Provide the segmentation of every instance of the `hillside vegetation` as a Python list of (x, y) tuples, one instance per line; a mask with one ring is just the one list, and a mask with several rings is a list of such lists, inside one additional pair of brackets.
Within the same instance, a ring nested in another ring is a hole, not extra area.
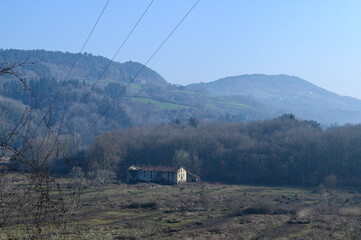
[[(21, 118), (21, 113), (27, 108), (35, 112), (31, 121), (37, 122), (43, 117), (44, 109), (50, 109), (46, 118), (47, 123), (55, 132), (60, 129), (60, 138), (67, 151), (79, 161), (84, 162), (83, 169), (89, 177), (94, 177), (101, 171), (105, 178), (112, 179), (116, 173), (121, 178), (124, 174), (124, 169), (131, 164), (156, 164), (169, 165), (180, 164), (208, 181), (240, 183), (315, 185), (322, 183), (328, 177), (334, 177), (340, 185), (360, 185), (359, 145), (358, 140), (359, 125), (349, 125), (322, 130), (319, 122), (295, 119), (293, 114), (286, 114), (279, 118), (271, 118), (276, 114), (273, 110), (286, 98), (285, 104), (291, 109), (296, 110), (318, 111), (321, 116), (324, 112), (319, 109), (321, 103), (329, 99), (329, 108), (324, 111), (331, 111), (333, 117), (345, 117), (336, 109), (345, 103), (344, 111), (357, 105), (359, 100), (349, 99), (352, 104), (347, 105), (344, 98), (317, 87), (299, 78), (286, 76), (248, 75), (228, 78), (205, 84), (196, 84), (184, 87), (169, 84), (156, 72), (146, 67), (125, 91), (124, 88), (140, 69), (142, 64), (132, 62), (111, 64), (108, 72), (95, 84), (109, 59), (82, 53), (69, 78), (64, 82), (65, 77), (76, 55), (70, 53), (52, 52), (41, 50), (28, 51), (12, 50), (0, 50), (0, 61), (10, 63), (27, 59), (26, 63), (17, 69), (33, 92), (25, 91), (22, 84), (8, 77), (2, 79), (0, 83), (0, 91), (2, 102), (2, 112), (7, 116), (2, 118), (3, 135), (14, 128), (14, 124)], [(63, 172), (63, 160), (56, 154), (46, 163), (58, 172)], [(39, 137), (46, 133), (46, 129), (40, 129), (35, 132)], [(23, 144), (20, 138), (12, 143), (15, 147)], [(40, 106), (35, 105), (31, 94), (35, 95)], [(79, 149), (91, 143), (91, 145), (79, 154)], [(233, 95), (234, 91), (239, 91), (239, 95)]]
[[(201, 93), (187, 91), (182, 87), (167, 83), (158, 73), (146, 67), (139, 71), (142, 67), (141, 63), (131, 62), (121, 63), (113, 62), (106, 71), (102, 74), (110, 60), (103, 57), (86, 54), (81, 54), (69, 77), (64, 81), (77, 55), (70, 53), (54, 52), (42, 50), (25, 51), (21, 50), (0, 50), (0, 63), (25, 63), (16, 70), (31, 88), (39, 102), (42, 109), (48, 109), (52, 102), (52, 126), (59, 129), (62, 123), (62, 134), (79, 138), (75, 140), (82, 145), (90, 142), (94, 136), (107, 131), (126, 127), (168, 123), (176, 119), (185, 121), (191, 116), (201, 119), (213, 121), (220, 119), (244, 120), (261, 119), (270, 115), (267, 109), (254, 100), (243, 97), (234, 98), (224, 97), (217, 97)], [(3, 102), (8, 112), (14, 112), (13, 118), (19, 118), (16, 114), (19, 110), (31, 105), (31, 92), (24, 91), (23, 84), (6, 75), (0, 83), (0, 95), (4, 98)], [(132, 82), (126, 90), (124, 89), (127, 85)], [(8, 119), (10, 124), (14, 119)], [(92, 127), (97, 118), (97, 123)]]

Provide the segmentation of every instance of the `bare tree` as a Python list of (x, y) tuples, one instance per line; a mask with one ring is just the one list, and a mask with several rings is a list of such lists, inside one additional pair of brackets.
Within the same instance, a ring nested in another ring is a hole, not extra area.
[(15, 238), (24, 237), (41, 239), (60, 238), (65, 230), (70, 218), (74, 213), (77, 207), (77, 202), (80, 193), (80, 189), (70, 194), (63, 191), (65, 184), (52, 175), (49, 163), (58, 158), (64, 159), (72, 167), (69, 152), (65, 150), (61, 135), (62, 122), (55, 129), (51, 127), (52, 110), (50, 106), (44, 114), (33, 91), (19, 73), (21, 68), (28, 64), (33, 64), (26, 61), (19, 64), (0, 64), (0, 81), (17, 81), (32, 100), (29, 106), (9, 99), (1, 98), (0, 113), (0, 226), (0, 238)]

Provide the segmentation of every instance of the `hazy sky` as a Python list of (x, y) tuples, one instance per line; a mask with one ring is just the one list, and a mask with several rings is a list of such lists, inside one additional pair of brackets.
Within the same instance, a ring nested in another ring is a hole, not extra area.
[[(319, 0), (201, 0), (197, 6), (148, 66), (160, 73), (167, 81), (182, 84), (211, 81), (228, 76), (254, 73), (295, 75), (326, 89), (340, 94), (361, 98), (361, 1)], [(78, 53), (107, 0), (63, 0), (59, 1), (39, 0), (0, 0), (1, 15), (0, 48), (60, 50)], [(195, 0), (155, 0), (145, 17), (115, 60), (122, 62), (130, 60), (144, 63), (193, 4)], [(140, 0), (111, 0), (85, 50), (90, 53), (111, 58), (120, 45), (150, 1)]]

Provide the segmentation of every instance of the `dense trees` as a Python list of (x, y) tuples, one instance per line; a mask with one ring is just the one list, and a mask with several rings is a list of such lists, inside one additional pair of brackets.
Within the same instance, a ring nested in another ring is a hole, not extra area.
[[(205, 96), (200, 96), (171, 90), (163, 91), (154, 86), (142, 86), (134, 84), (127, 90), (124, 89), (125, 83), (111, 81), (105, 84), (101, 84), (92, 88), (93, 82), (70, 79), (63, 83), (56, 79), (45, 77), (43, 78), (32, 78), (25, 81), (33, 91), (33, 93), (37, 98), (39, 105), (42, 109), (47, 109), (52, 102), (51, 114), (52, 120), (52, 125), (60, 125), (64, 116), (64, 123), (62, 127), (62, 134), (71, 135), (81, 135), (83, 139), (79, 139), (78, 143), (83, 146), (89, 143), (97, 135), (115, 129), (133, 126), (150, 125), (165, 123), (169, 122), (173, 119), (177, 119), (188, 122), (190, 126), (197, 127), (197, 118), (210, 120), (221, 119), (228, 121), (238, 121), (242, 118), (227, 113), (223, 116), (219, 110), (211, 111), (203, 108), (202, 102), (206, 101)], [(10, 80), (0, 82), (0, 95), (10, 100), (16, 100), (13, 105), (17, 107), (26, 106), (24, 107), (34, 106), (34, 100), (31, 96), (30, 92), (24, 90), (22, 85), (18, 82)], [(105, 113), (103, 118), (98, 122), (95, 128), (89, 129), (92, 123), (103, 114), (111, 103), (111, 108)], [(248, 110), (244, 110), (241, 115), (247, 115)], [(62, 86), (61, 92), (58, 90)], [(40, 109), (32, 109), (36, 111)]]
[[(196, 128), (194, 126), (176, 121), (168, 125), (132, 128), (115, 131), (99, 137), (87, 151), (91, 155), (103, 148), (101, 143), (110, 141), (115, 150), (122, 147), (122, 151), (116, 154), (119, 176), (123, 174), (126, 167), (132, 164), (153, 164), (172, 165), (179, 164), (184, 166), (189, 170), (200, 175), (205, 181), (218, 181), (232, 183), (276, 184), (309, 185), (316, 185), (333, 176), (340, 185), (361, 185), (361, 125), (348, 125), (341, 127), (333, 127), (323, 131), (317, 122), (297, 120), (293, 114), (287, 114), (276, 119), (246, 123), (231, 123), (227, 122), (207, 123), (199, 123)], [(104, 161), (98, 158), (91, 161)]]

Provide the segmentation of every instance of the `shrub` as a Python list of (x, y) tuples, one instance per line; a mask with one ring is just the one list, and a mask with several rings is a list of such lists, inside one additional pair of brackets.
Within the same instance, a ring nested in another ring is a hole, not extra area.
[(158, 203), (154, 202), (149, 202), (141, 204), (141, 208), (146, 209), (150, 209), (155, 210), (159, 208), (159, 207)]
[(246, 208), (242, 210), (242, 215), (259, 214), (273, 214), (273, 211), (271, 206), (266, 204), (258, 203), (251, 207)]
[(149, 209), (155, 210), (159, 208), (159, 207), (158, 203), (154, 202), (141, 203), (137, 202), (134, 202), (130, 204), (127, 207), (127, 208), (136, 209), (138, 208)]

